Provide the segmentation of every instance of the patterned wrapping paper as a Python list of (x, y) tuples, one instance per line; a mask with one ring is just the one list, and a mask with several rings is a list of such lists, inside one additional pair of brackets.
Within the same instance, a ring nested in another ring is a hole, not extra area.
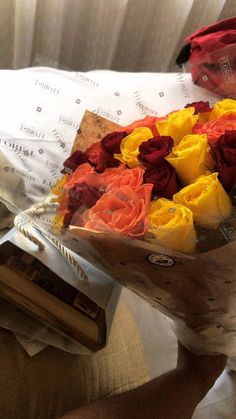
[(32, 68), (14, 71), (2, 70), (0, 80), (0, 109), (1, 113), (0, 140), (0, 193), (1, 201), (5, 201), (16, 214), (20, 210), (28, 208), (33, 204), (42, 201), (59, 177), (63, 161), (69, 155), (74, 142), (75, 136), (85, 111), (89, 110), (109, 120), (115, 124), (125, 125), (136, 119), (142, 118), (147, 114), (154, 116), (182, 107), (188, 102), (196, 100), (210, 100), (211, 104), (217, 100), (218, 96), (191, 84), (191, 76), (182, 72), (176, 73), (122, 73), (106, 71), (93, 71), (85, 73), (61, 71), (47, 68)]

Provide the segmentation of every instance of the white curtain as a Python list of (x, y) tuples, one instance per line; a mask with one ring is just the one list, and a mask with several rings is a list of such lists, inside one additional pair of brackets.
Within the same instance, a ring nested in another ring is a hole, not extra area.
[(198, 28), (220, 19), (236, 15), (236, 0), (0, 0), (0, 68), (19, 68), (39, 65), (84, 71), (98, 68), (128, 71), (165, 71), (172, 66), (180, 48), (183, 44), (184, 37)]

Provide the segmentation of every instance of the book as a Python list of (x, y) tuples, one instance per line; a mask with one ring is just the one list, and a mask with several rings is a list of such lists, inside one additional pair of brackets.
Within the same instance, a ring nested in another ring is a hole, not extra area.
[(107, 331), (105, 310), (83, 293), (68, 283), (45, 265), (38, 259), (12, 242), (7, 240), (0, 247), (0, 293), (2, 297), (8, 300), (35, 317), (61, 334), (76, 342), (78, 342), (95, 352), (105, 346)]

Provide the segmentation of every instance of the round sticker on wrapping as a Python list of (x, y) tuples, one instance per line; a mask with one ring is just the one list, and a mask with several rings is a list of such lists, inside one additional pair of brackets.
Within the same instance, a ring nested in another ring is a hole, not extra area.
[(170, 267), (174, 265), (175, 265), (175, 261), (170, 257), (168, 255), (156, 253), (148, 256), (148, 260), (153, 264), (163, 267)]

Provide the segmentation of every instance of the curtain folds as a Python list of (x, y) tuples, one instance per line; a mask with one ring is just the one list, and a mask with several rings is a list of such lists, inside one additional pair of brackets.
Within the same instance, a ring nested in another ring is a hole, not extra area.
[(184, 37), (198, 28), (220, 19), (236, 15), (236, 0), (230, 0), (0, 0), (0, 64), (1, 68), (20, 68), (38, 65), (82, 71), (100, 68), (127, 71), (166, 71), (172, 67), (179, 50), (183, 44)]

